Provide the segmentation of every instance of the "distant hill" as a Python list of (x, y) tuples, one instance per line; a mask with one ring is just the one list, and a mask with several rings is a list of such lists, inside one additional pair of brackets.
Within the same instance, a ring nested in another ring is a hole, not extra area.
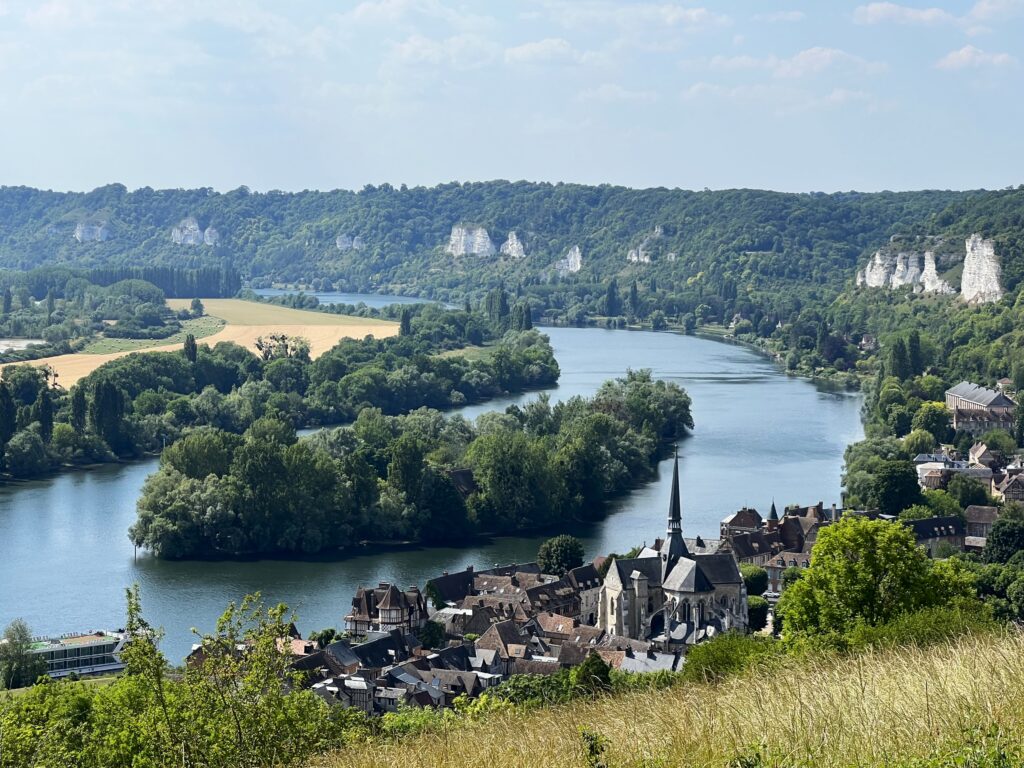
[[(599, 284), (613, 277), (701, 282), (714, 293), (729, 279), (752, 291), (778, 284), (838, 285), (852, 277), (861, 253), (884, 243), (890, 235), (916, 230), (950, 210), (975, 211), (977, 194), (942, 191), (891, 193), (794, 194), (751, 190), (695, 191), (495, 181), (424, 188), (367, 187), (360, 191), (251, 193), (245, 187), (233, 191), (128, 189), (116, 183), (87, 193), (61, 193), (18, 187), (0, 187), (0, 267), (23, 269), (46, 265), (101, 266), (233, 266), (258, 285), (278, 280), (360, 290), (391, 289), (446, 298), (505, 284), (572, 283)], [(578, 246), (580, 259), (572, 266), (565, 257)], [(452, 239), (452, 227), (464, 227)]]

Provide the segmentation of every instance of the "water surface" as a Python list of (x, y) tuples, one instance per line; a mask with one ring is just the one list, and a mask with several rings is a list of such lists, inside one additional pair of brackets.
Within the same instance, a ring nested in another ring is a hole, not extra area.
[[(134, 551), (126, 533), (135, 516), (135, 504), (145, 477), (156, 468), (156, 459), (128, 465), (111, 466), (0, 488), (0, 627), (19, 615), (39, 634), (122, 626), (125, 587), (138, 581), (147, 618), (167, 631), (164, 647), (172, 661), (179, 662), (191, 645), (190, 627), (210, 630), (226, 603), (258, 590), (270, 601), (284, 601), (299, 613), (303, 633), (327, 626), (341, 627), (356, 587), (381, 581), (420, 585), (442, 571), (533, 559), (542, 536), (509, 537), (461, 548), (427, 548), (351, 557), (342, 560), (219, 562), (164, 562)], [(553, 400), (592, 394), (605, 379), (623, 375), (627, 368), (652, 368), (656, 376), (679, 382), (692, 396), (696, 430), (680, 444), (684, 532), (688, 536), (716, 537), (720, 519), (745, 504), (766, 511), (773, 498), (781, 505), (838, 502), (843, 449), (862, 435), (858, 395), (823, 391), (807, 381), (785, 376), (766, 359), (743, 347), (666, 333), (550, 328), (549, 332), (562, 373), (559, 385), (548, 391)], [(588, 557), (650, 541), (663, 533), (669, 497), (670, 462), (661, 463), (657, 479), (618, 501), (605, 520), (576, 533), (584, 539)], [(536, 392), (467, 407), (458, 411), (469, 417), (536, 397)]]

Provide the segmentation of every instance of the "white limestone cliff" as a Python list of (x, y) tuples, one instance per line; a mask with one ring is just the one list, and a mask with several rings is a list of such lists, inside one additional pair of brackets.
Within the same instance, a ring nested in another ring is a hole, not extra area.
[(579, 245), (574, 245), (566, 254), (563, 258), (556, 262), (555, 268), (560, 275), (572, 274), (577, 273), (582, 269), (583, 257), (581, 249)]
[(203, 233), (197, 221), (194, 217), (190, 216), (183, 219), (175, 226), (171, 229), (171, 239), (176, 244), (193, 246), (203, 244)]
[(631, 249), (627, 252), (626, 258), (628, 263), (645, 264), (650, 264), (652, 260), (650, 249), (652, 242), (662, 237), (664, 233), (663, 227), (657, 224), (652, 233), (647, 234), (637, 248)]
[(525, 249), (523, 244), (518, 237), (514, 230), (509, 232), (506, 240), (500, 248), (500, 253), (514, 259), (520, 259), (525, 258)]
[(456, 256), (472, 255), (485, 256), (495, 255), (496, 250), (485, 228), (481, 227), (466, 226), (461, 224), (453, 226), (446, 252)]
[(895, 267), (891, 279), (891, 285), (895, 288), (907, 285), (915, 286), (920, 283), (921, 272), (919, 255), (915, 253), (902, 253), (897, 254)]
[(106, 241), (112, 237), (112, 232), (106, 221), (92, 223), (82, 222), (78, 223), (73, 234), (74, 239), (80, 243), (94, 241)]
[(966, 254), (961, 282), (961, 295), (964, 301), (970, 303), (987, 303), (999, 300), (1003, 294), (1001, 283), (1001, 265), (998, 257), (995, 253), (993, 240), (983, 240), (980, 234), (975, 233), (965, 242)]
[(203, 241), (206, 246), (215, 246), (219, 244), (220, 240), (219, 232), (214, 227), (208, 227), (203, 234)]
[(946, 295), (955, 293), (955, 290), (944, 280), (938, 276), (936, 265), (935, 255), (933, 251), (926, 251), (924, 255), (924, 267), (921, 274), (920, 283), (925, 293), (933, 293)]
[(357, 235), (354, 236), (349, 233), (342, 233), (337, 236), (335, 241), (336, 247), (339, 251), (344, 252), (351, 250), (360, 250), (364, 248), (364, 243), (361, 237)]

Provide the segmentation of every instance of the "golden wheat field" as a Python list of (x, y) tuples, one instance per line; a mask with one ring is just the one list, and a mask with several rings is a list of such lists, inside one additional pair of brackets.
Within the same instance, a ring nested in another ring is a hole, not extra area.
[[(326, 768), (431, 768), (485, 765), (496, 768), (543, 767), (674, 768), (678, 766), (741, 766), (745, 768), (871, 766), (1019, 766), (1015, 757), (1024, 743), (1024, 635), (1014, 634), (968, 638), (926, 650), (890, 650), (861, 656), (794, 662), (769, 674), (747, 674), (717, 686), (699, 685), (619, 696), (526, 713), (495, 713), (476, 723), (455, 722), (447, 732), (411, 737), (403, 741), (354, 746), (313, 763)], [(581, 731), (584, 727), (606, 739), (605, 751), (597, 758), (585, 756)], [(1001, 748), (1010, 752), (1007, 762), (992, 758)]]
[[(230, 341), (254, 350), (257, 338), (276, 333), (302, 337), (309, 341), (311, 354), (314, 358), (327, 351), (343, 338), (362, 338), (367, 335), (378, 337), (392, 336), (398, 334), (398, 324), (394, 322), (302, 310), (235, 299), (209, 299), (204, 301), (206, 315), (225, 321), (224, 327), (211, 335), (198, 339), (199, 343), (213, 345), (222, 341)], [(154, 341), (152, 346), (140, 349), (98, 354), (80, 353), (32, 360), (33, 365), (48, 365), (58, 373), (60, 385), (69, 387), (105, 363), (133, 352), (168, 351), (182, 348), (180, 343), (164, 344)], [(173, 310), (186, 309), (191, 301), (183, 299), (170, 299), (167, 303)]]

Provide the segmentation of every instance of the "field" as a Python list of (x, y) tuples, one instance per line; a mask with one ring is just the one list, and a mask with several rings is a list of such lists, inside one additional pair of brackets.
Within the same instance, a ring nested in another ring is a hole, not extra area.
[[(344, 338), (362, 338), (367, 335), (386, 337), (398, 334), (398, 323), (295, 309), (234, 299), (209, 299), (204, 302), (207, 317), (189, 321), (191, 330), (200, 342), (212, 345), (222, 341), (230, 341), (254, 350), (256, 338), (276, 333), (302, 337), (309, 342), (312, 357), (318, 357)], [(31, 363), (35, 365), (47, 365), (57, 371), (59, 383), (67, 388), (106, 362), (133, 352), (170, 351), (181, 346), (184, 336), (180, 334), (169, 339), (153, 341), (110, 339), (97, 340), (82, 353), (39, 359)], [(190, 300), (168, 300), (168, 305), (175, 310), (189, 307)]]
[[(494, 713), (477, 722), (457, 722), (439, 732), (382, 743), (356, 745), (315, 763), (333, 768), (434, 768), (479, 765), (482, 754), (493, 768), (532, 766), (642, 768), (696, 766), (743, 766), (747, 768), (862, 766), (915, 766), (919, 768), (996, 767), (1020, 765), (1024, 738), (1024, 636), (1016, 634), (968, 638), (956, 643), (927, 649), (885, 650), (874, 655), (792, 662), (780, 669), (742, 676), (718, 685), (683, 686), (661, 691), (630, 694), (530, 712)], [(596, 733), (605, 744), (603, 756), (585, 756), (580, 730)]]

